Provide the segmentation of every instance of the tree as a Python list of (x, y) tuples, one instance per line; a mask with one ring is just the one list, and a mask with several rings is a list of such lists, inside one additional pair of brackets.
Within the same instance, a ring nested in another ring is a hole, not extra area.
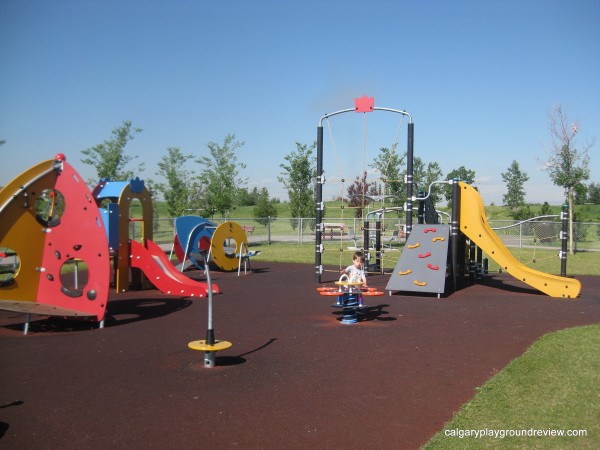
[(406, 173), (405, 162), (406, 155), (401, 155), (385, 147), (381, 147), (379, 153), (370, 166), (378, 171), (381, 175), (382, 180), (384, 184), (384, 190), (383, 194), (394, 196), (390, 203), (395, 206), (402, 206), (406, 198), (406, 188), (405, 177)]
[(587, 202), (595, 204), (600, 204), (600, 183), (593, 183), (593, 182), (589, 184), (588, 189)]
[(546, 215), (552, 215), (552, 210), (548, 202), (546, 200), (542, 205), (540, 209), (539, 215), (541, 216)]
[(168, 154), (162, 157), (158, 164), (159, 171), (155, 174), (163, 176), (166, 180), (166, 183), (157, 183), (154, 188), (162, 193), (171, 217), (178, 217), (186, 214), (186, 209), (193, 209), (198, 207), (198, 185), (193, 170), (187, 169), (189, 160), (193, 159), (194, 156), (190, 154), (183, 154), (179, 148), (175, 147), (167, 148)]
[[(470, 184), (474, 183), (475, 179), (475, 172), (471, 170), (467, 169), (463, 166), (462, 166), (457, 169), (453, 170), (447, 174), (446, 179), (448, 181), (455, 179), (457, 179), (466, 183)], [(445, 187), (444, 192), (445, 197), (448, 203), (448, 206), (452, 207), (452, 185), (449, 184)]]
[(348, 203), (350, 207), (355, 208), (355, 217), (359, 218), (363, 216), (363, 209), (372, 201), (370, 197), (379, 195), (378, 187), (376, 182), (367, 182), (367, 172), (365, 171), (361, 177), (357, 176), (354, 182), (349, 186), (347, 190), (349, 201)]
[(589, 142), (577, 150), (575, 140), (580, 127), (577, 123), (569, 123), (567, 114), (561, 106), (555, 106), (549, 114), (549, 128), (551, 140), (549, 147), (546, 151), (547, 157), (544, 167), (554, 184), (565, 189), (569, 211), (569, 253), (574, 255), (573, 236), (573, 217), (575, 194), (585, 180), (589, 179), (589, 158), (588, 151), (594, 144)]
[(513, 160), (506, 172), (501, 173), (502, 180), (506, 183), (507, 193), (503, 195), (503, 204), (510, 207), (514, 218), (514, 214), (525, 205), (525, 192), (523, 186), (525, 182), (529, 180), (529, 176), (525, 172), (521, 171), (519, 164), (516, 160)]
[(201, 165), (203, 169), (199, 176), (201, 184), (201, 192), (205, 202), (207, 210), (213, 213), (218, 212), (225, 218), (227, 213), (237, 207), (237, 199), (239, 190), (239, 186), (246, 183), (246, 179), (238, 178), (240, 169), (244, 169), (246, 165), (238, 162), (236, 151), (244, 145), (244, 142), (236, 141), (234, 134), (229, 134), (225, 137), (222, 146), (214, 142), (209, 142), (207, 146), (209, 150), (210, 156), (203, 156), (195, 161)]
[(90, 148), (81, 151), (81, 153), (87, 157), (80, 159), (82, 163), (94, 166), (96, 170), (98, 179), (92, 181), (96, 182), (103, 179), (108, 179), (112, 181), (127, 181), (134, 178), (134, 174), (144, 170), (144, 162), (138, 165), (135, 172), (125, 167), (139, 156), (130, 156), (125, 153), (125, 147), (129, 141), (134, 140), (135, 134), (141, 132), (142, 128), (133, 128), (131, 121), (123, 121), (123, 124), (112, 131), (112, 137), (102, 143)]
[[(290, 214), (293, 219), (304, 217), (313, 217), (315, 208), (314, 203), (314, 199), (316, 184), (316, 164), (311, 152), (317, 147), (315, 142), (310, 147), (306, 144), (296, 142), (296, 150), (289, 153), (284, 158), (287, 163), (279, 164), (283, 170), (277, 180), (282, 183), (287, 190), (290, 204)], [(292, 226), (295, 228), (297, 224), (297, 220), (292, 220)]]
[(256, 205), (253, 210), (253, 216), (257, 222), (264, 226), (268, 224), (270, 219), (277, 218), (278, 212), (275, 206), (275, 200), (271, 200), (269, 197), (269, 193), (266, 188), (262, 188), (258, 194)]
[(440, 166), (437, 162), (428, 163), (426, 166), (420, 157), (415, 157), (413, 164), (413, 178), (416, 184), (416, 191), (420, 190), (427, 194), (431, 186), (431, 198), (435, 204), (441, 200), (441, 195), (442, 187), (439, 185), (432, 185), (433, 182), (441, 180), (443, 173)]

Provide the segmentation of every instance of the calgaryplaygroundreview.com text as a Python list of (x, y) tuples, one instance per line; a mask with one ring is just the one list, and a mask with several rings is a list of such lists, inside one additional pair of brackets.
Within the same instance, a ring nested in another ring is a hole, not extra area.
[(491, 429), (487, 428), (479, 429), (448, 429), (444, 430), (445, 437), (452, 437), (461, 439), (466, 438), (484, 438), (503, 439), (507, 437), (587, 437), (587, 430), (583, 429), (535, 429), (531, 428), (527, 429)]

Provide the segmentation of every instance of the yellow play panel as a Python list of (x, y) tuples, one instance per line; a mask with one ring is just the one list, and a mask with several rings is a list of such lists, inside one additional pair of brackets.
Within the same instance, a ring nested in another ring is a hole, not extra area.
[(215, 352), (225, 350), (232, 347), (232, 342), (216, 340), (214, 344), (207, 344), (205, 340), (196, 340), (198, 341), (193, 341), (188, 344), (188, 346), (190, 349), (208, 352)]

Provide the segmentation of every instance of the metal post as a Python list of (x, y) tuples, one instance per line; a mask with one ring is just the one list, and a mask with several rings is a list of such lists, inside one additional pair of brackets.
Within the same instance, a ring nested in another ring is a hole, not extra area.
[(315, 230), (316, 234), (315, 267), (315, 278), (317, 282), (321, 282), (322, 264), (321, 260), (322, 252), (322, 227), (323, 195), (322, 191), (323, 187), (323, 128), (320, 124), (317, 129), (317, 160), (316, 201), (316, 223)]
[(382, 225), (380, 219), (377, 219), (376, 224), (376, 233), (375, 242), (376, 256), (375, 271), (381, 271), (381, 252), (382, 248), (381, 237)]
[[(208, 323), (206, 337), (206, 345), (214, 345), (215, 343), (212, 315), (213, 315), (213, 300), (212, 283), (208, 261), (208, 259), (205, 254), (204, 258), (206, 278), (207, 283), (208, 309)], [(211, 368), (215, 366), (216, 360), (216, 353), (209, 351), (205, 353), (204, 363), (205, 367)]]
[(414, 148), (414, 124), (412, 121), (408, 123), (407, 161), (407, 177), (406, 181), (407, 183), (406, 187), (407, 191), (406, 212), (406, 238), (408, 238), (412, 230), (412, 208), (413, 186), (413, 170)]
[(459, 266), (459, 221), (460, 199), (459, 180), (456, 178), (452, 180), (452, 204), (451, 223), (450, 232), (451, 250), (452, 272), (453, 287), (455, 291), (458, 290)]
[(561, 217), (562, 226), (561, 233), (561, 250), (560, 254), (561, 266), (561, 276), (566, 277), (567, 250), (568, 238), (568, 217), (569, 213), (568, 206), (565, 202), (562, 206)]

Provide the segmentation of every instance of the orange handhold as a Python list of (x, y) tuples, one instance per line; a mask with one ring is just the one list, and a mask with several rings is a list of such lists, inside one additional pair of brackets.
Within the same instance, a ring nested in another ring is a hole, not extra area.
[(398, 274), (401, 275), (407, 275), (413, 272), (411, 271), (413, 270), (409, 269), (405, 271), (399, 271)]
[(446, 239), (443, 237), (435, 237), (437, 238), (432, 238), (432, 242), (440, 241), (444, 241)]
[(406, 247), (410, 249), (417, 248), (420, 246), (420, 243), (414, 243), (416, 244), (409, 245)]
[(418, 286), (426, 286), (427, 284), (427, 282), (419, 282), (418, 280), (414, 280), (414, 282), (413, 283)]

